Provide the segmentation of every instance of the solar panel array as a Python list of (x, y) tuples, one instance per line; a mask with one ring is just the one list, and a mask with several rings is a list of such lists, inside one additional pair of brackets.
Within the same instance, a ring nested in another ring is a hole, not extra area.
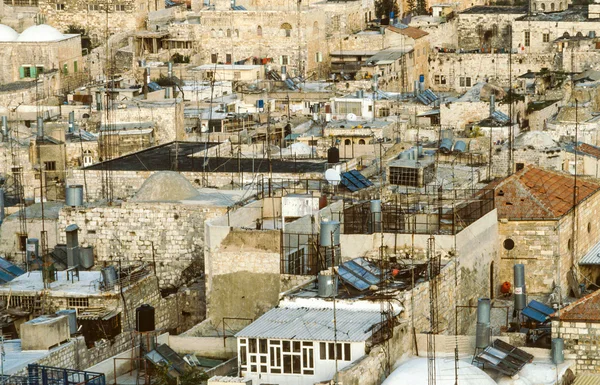
[(418, 100), (425, 105), (429, 105), (439, 99), (438, 98), (430, 89), (428, 89), (418, 95), (417, 96), (417, 100)]
[(359, 291), (367, 290), (371, 285), (378, 285), (381, 281), (381, 270), (372, 263), (362, 258), (357, 258), (342, 264), (338, 267), (338, 274), (341, 279)]
[(550, 315), (554, 313), (553, 309), (537, 301), (532, 300), (522, 312), (523, 315), (540, 323), (544, 323), (549, 319)]
[(25, 271), (6, 260), (0, 257), (0, 283), (6, 283), (11, 281), (15, 278), (25, 273)]
[(348, 172), (342, 173), (341, 178), (341, 184), (345, 187), (352, 192), (354, 192), (367, 187), (373, 186), (373, 183), (364, 177), (358, 170), (353, 170)]

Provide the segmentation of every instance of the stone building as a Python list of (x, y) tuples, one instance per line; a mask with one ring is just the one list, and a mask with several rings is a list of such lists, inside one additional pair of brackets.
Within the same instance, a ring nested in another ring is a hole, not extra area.
[(67, 31), (71, 29), (85, 31), (95, 44), (100, 43), (117, 33), (124, 32), (130, 32), (145, 27), (148, 13), (157, 10), (164, 9), (165, 5), (164, 1), (154, 0), (117, 0), (108, 2), (96, 0), (83, 1), (73, 0), (39, 0), (39, 10), (49, 24), (62, 31)]
[(527, 14), (527, 8), (523, 6), (475, 6), (458, 13), (457, 18), (457, 49), (468, 52), (474, 51), (482, 53), (503, 52), (507, 53), (510, 49), (511, 45), (511, 27), (516, 19)]
[[(63, 34), (49, 25), (35, 25), (18, 34), (9, 27), (0, 24), (0, 49), (3, 53), (0, 57), (0, 63), (3, 69), (0, 74), (0, 84), (36, 79), (46, 73), (59, 72), (61, 81), (65, 83), (75, 79), (81, 75), (85, 66), (82, 55), (81, 44), (81, 38), (79, 34)], [(57, 91), (60, 87), (60, 80), (53, 88)], [(47, 80), (56, 82), (53, 77)]]
[(570, 292), (567, 277), (570, 270), (577, 269), (579, 259), (595, 244), (600, 236), (600, 228), (597, 224), (598, 209), (600, 205), (600, 185), (588, 180), (577, 179), (577, 192), (574, 197), (574, 178), (570, 175), (533, 166), (525, 165), (523, 169), (503, 179), (491, 183), (488, 187), (495, 190), (495, 206), (498, 211), (499, 224), (498, 229), (501, 248), (500, 271), (500, 282), (513, 282), (513, 264), (518, 263), (525, 264), (527, 290), (529, 294), (550, 294), (559, 284), (564, 297)]
[(504, 177), (509, 173), (509, 169), (513, 173), (522, 169), (527, 165), (532, 165), (538, 167), (559, 171), (564, 170), (563, 165), (565, 154), (560, 145), (550, 137), (547, 133), (539, 131), (528, 131), (515, 136), (512, 146), (512, 159), (510, 159), (510, 155), (509, 143), (505, 142), (501, 145), (492, 150), (492, 157), (490, 167), (492, 171), (492, 176), (497, 177)]
[(600, 318), (598, 312), (598, 308), (600, 305), (600, 290), (596, 291), (575, 301), (552, 315), (552, 338), (562, 338), (564, 342), (564, 355), (565, 359), (575, 361), (577, 374), (588, 372), (596, 372), (600, 371), (600, 359), (597, 347), (597, 342), (600, 337)]

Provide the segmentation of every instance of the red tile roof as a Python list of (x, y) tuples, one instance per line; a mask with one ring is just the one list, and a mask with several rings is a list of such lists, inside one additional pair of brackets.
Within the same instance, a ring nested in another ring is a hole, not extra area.
[(387, 26), (386, 28), (391, 31), (394, 32), (407, 36), (414, 39), (418, 39), (428, 35), (428, 32), (416, 27), (399, 28), (392, 26)]
[[(490, 183), (486, 188), (491, 188), (495, 190), (495, 206), (498, 212), (498, 218), (521, 219), (549, 219), (560, 218), (571, 210), (574, 205), (573, 189), (574, 185), (574, 179), (572, 175), (527, 165), (523, 170), (501, 180)], [(585, 179), (578, 178), (576, 203), (578, 204), (600, 190), (600, 185)]]
[(578, 146), (577, 146), (576, 150), (590, 155), (597, 158), (600, 158), (600, 150), (599, 148), (585, 143), (582, 143)]
[(566, 307), (552, 314), (552, 317), (558, 317), (561, 321), (578, 322), (582, 322), (589, 321), (593, 322), (597, 321), (600, 322), (600, 290), (598, 290), (572, 303)]

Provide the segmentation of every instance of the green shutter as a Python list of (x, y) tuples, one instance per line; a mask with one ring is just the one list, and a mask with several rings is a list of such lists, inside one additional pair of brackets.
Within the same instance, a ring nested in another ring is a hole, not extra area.
[(68, 66), (69, 65), (65, 64), (63, 66), (63, 74), (66, 75), (68, 74)]
[(31, 66), (30, 69), (30, 77), (33, 78), (37, 78), (37, 70), (35, 66)]
[(73, 72), (76, 73), (78, 72), (78, 62), (76, 61), (74, 61), (73, 68)]
[(25, 77), (25, 70), (23, 66), (22, 65), (19, 69), (19, 74), (21, 79)]

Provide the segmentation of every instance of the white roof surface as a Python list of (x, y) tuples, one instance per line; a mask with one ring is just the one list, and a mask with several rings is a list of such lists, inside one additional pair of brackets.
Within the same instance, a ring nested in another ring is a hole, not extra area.
[[(390, 375), (381, 385), (402, 385), (406, 384), (415, 385), (428, 385), (428, 371), (427, 358), (417, 357), (409, 360), (403, 363), (395, 370)], [(496, 382), (487, 374), (476, 366), (464, 361), (459, 361), (458, 374), (459, 384), (464, 385), (496, 385)], [(455, 385), (455, 363), (454, 359), (448, 359), (440, 358), (436, 360), (436, 385)]]
[[(47, 356), (52, 350), (35, 350), (23, 351), (21, 347), (21, 340), (5, 340), (3, 346), (5, 354), (3, 358), (3, 370), (5, 375), (11, 375), (17, 373), (28, 365), (34, 363)], [(65, 346), (61, 346), (54, 349), (61, 349)]]
[(2, 24), (0, 24), (0, 42), (9, 42), (14, 41), (18, 38), (19, 34), (12, 28), (6, 25)]
[(40, 42), (57, 41), (72, 37), (77, 35), (64, 35), (54, 27), (44, 24), (32, 26), (23, 31), (15, 41), (22, 42)]
[[(72, 284), (71, 279), (67, 280), (67, 271), (60, 271), (58, 274), (58, 279), (50, 284), (50, 295), (55, 296), (63, 295), (77, 297), (87, 297), (91, 295), (100, 295), (99, 285), (101, 278), (101, 271), (79, 271), (79, 280), (75, 277)], [(17, 277), (8, 283), (0, 285), (0, 292), (4, 292), (12, 290), (13, 295), (19, 292), (38, 292), (44, 290), (41, 271), (32, 271)]]

